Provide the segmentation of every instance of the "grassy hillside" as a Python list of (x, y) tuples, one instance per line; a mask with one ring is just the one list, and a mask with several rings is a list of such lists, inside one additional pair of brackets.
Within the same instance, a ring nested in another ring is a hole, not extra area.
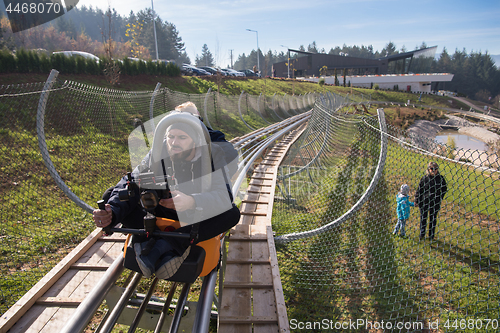
[[(280, 79), (226, 78), (207, 77), (207, 78), (185, 76), (181, 77), (171, 77), (148, 75), (139, 75), (133, 76), (121, 75), (119, 84), (115, 86), (110, 85), (102, 75), (59, 75), (58, 79), (62, 81), (68, 80), (100, 87), (129, 91), (153, 91), (159, 82), (162, 86), (172, 90), (190, 94), (204, 94), (210, 89), (226, 95), (240, 95), (243, 91), (251, 95), (299, 95), (309, 93), (321, 93), (330, 92), (345, 95), (362, 95), (363, 100), (372, 101), (391, 102), (395, 104), (380, 105), (375, 104), (368, 110), (372, 114), (376, 114), (376, 107), (384, 107), (388, 123), (406, 130), (416, 119), (425, 119), (434, 120), (443, 117), (444, 112), (436, 110), (440, 108), (451, 108), (469, 110), (468, 106), (454, 99), (447, 97), (424, 94), (423, 95), (411, 93), (348, 87), (322, 86), (316, 83), (293, 80)], [(45, 82), (48, 76), (44, 74), (31, 73), (27, 74), (0, 74), (0, 85), (20, 84), (40, 82)], [(233, 137), (233, 133), (227, 132), (231, 128), (225, 128), (228, 137)], [(404, 106), (409, 101), (412, 106)], [(402, 105), (400, 108), (396, 103)]]
[[(321, 86), (316, 83), (282, 79), (222, 78), (218, 81), (217, 77), (178, 77), (174, 78), (161, 76), (147, 75), (141, 75), (133, 76), (121, 75), (119, 85), (111, 86), (106, 80), (104, 76), (88, 75), (59, 75), (60, 80), (69, 80), (84, 83), (101, 87), (132, 91), (153, 90), (158, 82), (172, 90), (188, 93), (206, 93), (210, 87), (214, 91), (219, 91), (224, 94), (239, 95), (243, 91), (253, 95), (263, 94), (268, 95), (279, 94), (298, 95), (313, 92), (333, 92), (341, 94), (363, 94), (375, 101), (387, 101), (401, 103), (407, 102), (439, 107), (461, 107), (468, 108), (447, 97), (428, 95), (422, 95), (421, 101), (418, 102), (419, 95), (410, 93), (345, 87)], [(45, 82), (48, 76), (44, 74), (28, 73), (30, 74), (0, 74), (0, 85), (18, 84), (40, 82)]]

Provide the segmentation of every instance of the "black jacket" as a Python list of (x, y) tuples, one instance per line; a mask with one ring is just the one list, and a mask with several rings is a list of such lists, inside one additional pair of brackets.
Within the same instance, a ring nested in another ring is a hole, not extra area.
[(420, 182), (417, 189), (415, 197), (415, 202), (419, 207), (424, 209), (426, 208), (433, 207), (439, 209), (441, 201), (444, 197), (447, 190), (447, 186), (445, 178), (442, 175), (438, 174), (434, 176), (426, 175), (421, 178)]
[(232, 144), (225, 139), (225, 135), (220, 131), (211, 129), (210, 127), (207, 127), (210, 137), (212, 144), (212, 146), (216, 145), (220, 147), (224, 153), (225, 160), (227, 165), (229, 174), (229, 178), (232, 178), (237, 171), (238, 167), (238, 153)]

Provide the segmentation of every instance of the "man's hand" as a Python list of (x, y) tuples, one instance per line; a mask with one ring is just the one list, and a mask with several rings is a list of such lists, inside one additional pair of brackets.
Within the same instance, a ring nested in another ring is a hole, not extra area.
[(108, 204), (105, 205), (105, 210), (97, 209), (96, 208), (93, 212), (93, 218), (97, 227), (102, 228), (103, 228), (111, 224), (112, 220), (112, 213), (111, 206)]
[(195, 202), (194, 198), (179, 191), (171, 191), (172, 198), (168, 199), (164, 199), (160, 200), (159, 204), (167, 208), (176, 210), (180, 212), (195, 208)]

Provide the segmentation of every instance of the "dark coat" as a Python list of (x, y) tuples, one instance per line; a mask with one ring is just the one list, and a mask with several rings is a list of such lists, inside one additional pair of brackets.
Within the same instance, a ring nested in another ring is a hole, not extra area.
[(439, 210), (441, 202), (444, 197), (447, 190), (447, 186), (445, 178), (442, 175), (438, 174), (434, 176), (426, 175), (421, 178), (416, 192), (415, 199), (415, 204), (419, 206), (422, 209), (426, 210), (432, 208)]
[(212, 146), (216, 145), (220, 147), (224, 153), (225, 160), (227, 165), (229, 174), (229, 178), (232, 178), (237, 171), (238, 167), (238, 153), (232, 144), (225, 139), (225, 135), (221, 131), (210, 129), (212, 128), (207, 127), (210, 137), (212, 144)]

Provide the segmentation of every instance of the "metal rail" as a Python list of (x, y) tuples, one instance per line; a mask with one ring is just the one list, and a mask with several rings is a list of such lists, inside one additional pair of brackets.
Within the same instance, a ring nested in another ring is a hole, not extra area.
[[(61, 332), (67, 333), (82, 332), (85, 328), (113, 285), (120, 275), (123, 269), (123, 257), (118, 257), (113, 264), (84, 301), (77, 309), (74, 315), (68, 320), (66, 325)], [(272, 135), (262, 130), (246, 139), (239, 142), (240, 145), (245, 142), (259, 140), (262, 133), (267, 133), (268, 137), (253, 148), (245, 164), (240, 168), (238, 177), (233, 186), (232, 191), (234, 196), (238, 192), (245, 178), (249, 168), (253, 166), (253, 162), (262, 155), (266, 148), (274, 144), (274, 142), (288, 133), (308, 120), (308, 116), (303, 116), (298, 120), (294, 119), (286, 121), (281, 125), (272, 125)], [(215, 286), (217, 278), (217, 269), (214, 269), (211, 273), (204, 278), (193, 325), (193, 332), (208, 332), (209, 322), (211, 314), (212, 303), (215, 295)], [(100, 328), (99, 333), (110, 332), (116, 323), (121, 313), (127, 304), (130, 297), (143, 275), (136, 273), (133, 280), (126, 289), (118, 303), (107, 317), (104, 323)], [(179, 329), (182, 311), (189, 291), (189, 285), (185, 284), (181, 293), (181, 297), (177, 304), (177, 308), (170, 329), (171, 333)], [(138, 319), (133, 321), (133, 326), (137, 327), (142, 310), (142, 305), (137, 316)], [(165, 312), (158, 322), (158, 327), (161, 327), (160, 320), (164, 319), (166, 315)], [(141, 231), (126, 229), (131, 232), (136, 233)], [(144, 302), (147, 302), (147, 296)]]
[(82, 332), (85, 328), (90, 320), (97, 310), (112, 286), (119, 277), (123, 270), (123, 256), (120, 256), (115, 260), (110, 268), (106, 272), (106, 273), (91, 292), (80, 305), (73, 316), (73, 318), (78, 318), (78, 320), (69, 320), (65, 326), (61, 329), (60, 333), (67, 333)]
[[(269, 147), (292, 130), (307, 121), (311, 112), (288, 118), (278, 124), (274, 124), (265, 129), (259, 130), (234, 144), (240, 149), (245, 149), (247, 155), (244, 161), (240, 166), (239, 175), (232, 188), (233, 194), (237, 193), (242, 185), (247, 173), (254, 163)], [(60, 332), (82, 332), (85, 328), (123, 271), (123, 256), (119, 255), (103, 276), (79, 306)], [(57, 172), (50, 158), (45, 140), (44, 127), (45, 108), (48, 100), (49, 92), (56, 81), (58, 72), (53, 70), (47, 80), (39, 101), (37, 117), (37, 126), (39, 145), (44, 161), (51, 175), (65, 194), (87, 212), (92, 212), (94, 208), (84, 202), (67, 187)], [(208, 327), (212, 304), (215, 293), (215, 286), (218, 270), (214, 269), (209, 275), (204, 278), (193, 327), (193, 332), (208, 332)], [(130, 296), (135, 290), (143, 275), (136, 273), (118, 302), (106, 316), (99, 328), (99, 332), (110, 332), (117, 321), (123, 309), (127, 306)], [(189, 284), (183, 287), (182, 296), (177, 305), (177, 309), (171, 325), (171, 331), (176, 331), (179, 327), (181, 316), (189, 290)], [(169, 295), (157, 327), (156, 331), (160, 331), (168, 309), (173, 295), (173, 291)], [(131, 327), (132, 331), (136, 328), (150, 296), (149, 294), (144, 300)], [(160, 88), (159, 83), (153, 93), (150, 104), (150, 119), (153, 115), (154, 100)], [(150, 292), (154, 291), (154, 281)], [(177, 283), (174, 283), (173, 290)], [(277, 115), (273, 108), (273, 112)]]

